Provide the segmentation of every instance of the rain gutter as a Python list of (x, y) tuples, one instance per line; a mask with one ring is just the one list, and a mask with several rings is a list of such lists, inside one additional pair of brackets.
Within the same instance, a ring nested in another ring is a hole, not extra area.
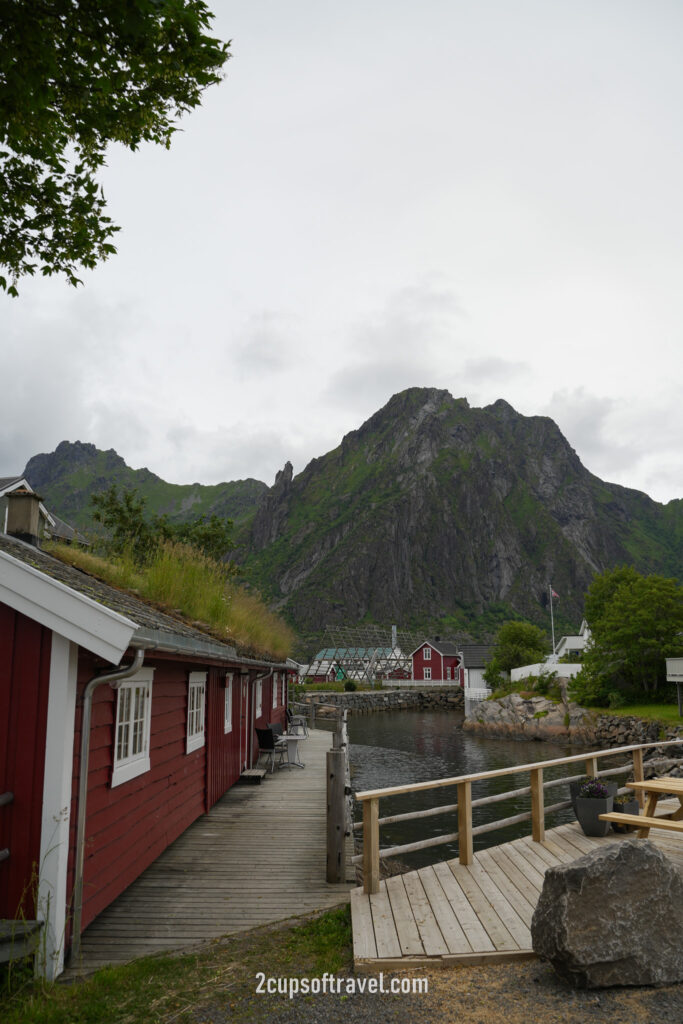
[(81, 940), (86, 815), (90, 742), (92, 715), (92, 702), (95, 689), (106, 682), (113, 683), (135, 675), (142, 666), (145, 654), (145, 647), (138, 647), (131, 664), (99, 674), (89, 681), (84, 691), (81, 730), (81, 741), (76, 844), (76, 853), (71, 960), (72, 964), (80, 954)]

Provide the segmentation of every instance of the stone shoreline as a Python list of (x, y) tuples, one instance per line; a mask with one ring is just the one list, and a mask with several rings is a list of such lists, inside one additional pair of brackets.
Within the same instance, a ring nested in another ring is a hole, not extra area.
[[(450, 687), (431, 687), (374, 691), (353, 691), (341, 693), (315, 692), (306, 693), (298, 699), (299, 703), (308, 705), (313, 704), (332, 705), (336, 708), (344, 709), (353, 714), (364, 714), (384, 711), (407, 710), (451, 710), (464, 711), (464, 701), (463, 690), (457, 685)], [(323, 707), (316, 707), (316, 717), (335, 714)]]
[(543, 696), (522, 697), (518, 692), (497, 700), (481, 702), (463, 724), (463, 729), (485, 737), (527, 740), (546, 740), (594, 747), (598, 749), (683, 738), (683, 726), (666, 726), (657, 721), (590, 711), (572, 702), (554, 702)]
[[(589, 711), (570, 701), (557, 703), (541, 696), (522, 697), (517, 692), (499, 700), (478, 702), (461, 727), (483, 737), (557, 742), (600, 749), (681, 738), (683, 743), (683, 726), (664, 726), (661, 722)], [(316, 704), (316, 718), (326, 719), (335, 716), (337, 708), (346, 710), (351, 714), (365, 714), (401, 710), (445, 710), (465, 712), (464, 691), (457, 685), (450, 687), (435, 687), (335, 693), (320, 691), (306, 692), (298, 701), (304, 705)]]

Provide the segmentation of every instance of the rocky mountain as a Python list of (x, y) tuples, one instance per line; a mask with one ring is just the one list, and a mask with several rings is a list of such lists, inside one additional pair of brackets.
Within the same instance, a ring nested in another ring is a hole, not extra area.
[(578, 629), (583, 610), (583, 595), (594, 573), (618, 564), (634, 564), (639, 570), (683, 577), (683, 500), (660, 504), (640, 492), (604, 482), (587, 471), (552, 419), (522, 416), (502, 399), (485, 408), (471, 408), (466, 400), (437, 389), (413, 388), (398, 394), (334, 450), (314, 460), (296, 477), (288, 462), (271, 488), (253, 479), (209, 486), (168, 484), (147, 469), (131, 470), (114, 450), (100, 451), (90, 444), (62, 442), (54, 453), (32, 457), (24, 473), (54, 511), (77, 526), (89, 525), (89, 495), (114, 483), (139, 489), (151, 511), (179, 520), (214, 513), (235, 519), (238, 554), (246, 575), (301, 631), (315, 635), (327, 624), (375, 623), (485, 639), (507, 618), (516, 613), (548, 627), (548, 581), (560, 596), (556, 620), (560, 633)]
[(135, 488), (145, 499), (149, 510), (157, 514), (167, 513), (171, 520), (181, 521), (206, 514), (229, 518), (238, 523), (253, 514), (259, 501), (268, 491), (266, 484), (254, 479), (243, 480), (210, 485), (193, 484), (179, 485), (168, 483), (147, 469), (132, 470), (113, 449), (103, 452), (90, 443), (62, 441), (53, 453), (36, 455), (29, 460), (23, 474), (32, 486), (45, 500), (48, 506), (70, 523), (86, 529), (91, 525), (90, 495), (108, 488), (112, 483), (128, 488)]
[(550, 580), (561, 599), (558, 607), (560, 627), (577, 628), (582, 615), (584, 593), (594, 573), (623, 562), (639, 569), (680, 576), (683, 572), (683, 500), (660, 505), (641, 492), (603, 482), (586, 470), (557, 426), (550, 418), (522, 416), (503, 400), (478, 410), (443, 390), (416, 388), (399, 393), (333, 451), (314, 460), (295, 478), (288, 462), (239, 535), (246, 577), (254, 579), (299, 628), (315, 631), (327, 623), (391, 622), (484, 636), (513, 612), (548, 625), (547, 586)]

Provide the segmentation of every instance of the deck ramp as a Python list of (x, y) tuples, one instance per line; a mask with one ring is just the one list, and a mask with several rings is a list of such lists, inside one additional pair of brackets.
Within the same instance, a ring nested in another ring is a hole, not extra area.
[[(533, 957), (530, 928), (546, 868), (577, 859), (600, 844), (613, 843), (629, 836), (612, 833), (603, 839), (585, 837), (577, 822), (547, 830), (544, 843), (536, 843), (528, 836), (477, 852), (471, 865), (463, 867), (456, 858), (383, 880), (378, 893), (368, 896), (358, 887), (351, 894), (355, 970), (363, 972), (384, 971), (421, 965), (441, 966), (511, 960)], [(649, 837), (683, 874), (683, 836), (653, 830)]]

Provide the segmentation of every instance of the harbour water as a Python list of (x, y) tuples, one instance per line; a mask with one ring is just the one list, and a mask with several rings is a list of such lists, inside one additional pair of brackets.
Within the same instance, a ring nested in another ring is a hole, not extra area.
[[(463, 715), (448, 711), (397, 711), (349, 717), (351, 781), (354, 793), (363, 791), (553, 759), (581, 752), (574, 746), (546, 742), (482, 739), (462, 730)], [(380, 827), (380, 843), (382, 847), (398, 845), (457, 831), (457, 814), (447, 814)], [(387, 798), (380, 800), (380, 817), (457, 803), (457, 789), (448, 787), (436, 790)], [(477, 825), (505, 818), (530, 809), (530, 796), (505, 800), (473, 810), (473, 824)], [(530, 785), (528, 772), (473, 783), (473, 799)], [(457, 855), (457, 843), (435, 847), (401, 856), (401, 862), (412, 869)], [(475, 851), (531, 832), (528, 821), (474, 837)], [(544, 780), (580, 773), (582, 767), (562, 766), (544, 771)], [(574, 819), (570, 808), (546, 816), (546, 828)], [(568, 787), (556, 787), (546, 793), (546, 804), (552, 804), (568, 798)], [(360, 805), (355, 804), (356, 821), (363, 815)]]

